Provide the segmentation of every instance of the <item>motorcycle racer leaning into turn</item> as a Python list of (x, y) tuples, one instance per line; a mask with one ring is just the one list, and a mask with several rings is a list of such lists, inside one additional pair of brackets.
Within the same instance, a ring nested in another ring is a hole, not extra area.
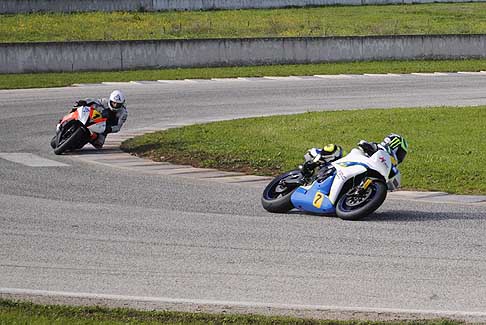
[(105, 131), (97, 136), (91, 143), (96, 149), (100, 149), (103, 147), (107, 134), (119, 132), (128, 117), (128, 112), (125, 103), (126, 100), (124, 94), (119, 90), (115, 90), (110, 94), (109, 98), (101, 98), (97, 99), (87, 98), (83, 100), (78, 100), (73, 107), (86, 106), (94, 106), (95, 109), (101, 113), (102, 117), (107, 118), (107, 122)]
[[(381, 143), (371, 142), (361, 140), (358, 144), (358, 148), (362, 150), (366, 155), (370, 157), (379, 150), (383, 150), (390, 154), (394, 168), (392, 168), (390, 177), (392, 177), (399, 172), (396, 167), (401, 163), (402, 163), (408, 151), (408, 144), (405, 138), (397, 134), (392, 133), (392, 134), (387, 135)], [(328, 164), (341, 158), (346, 155), (341, 146), (334, 144), (329, 144), (322, 148), (312, 148), (308, 150), (304, 156), (305, 161), (301, 168), (303, 174), (309, 176), (313, 174), (316, 167)]]
[[(105, 131), (102, 133), (97, 133), (97, 137), (89, 142), (97, 149), (101, 149), (105, 143), (106, 137), (109, 133), (114, 133), (119, 132), (123, 125), (127, 121), (128, 113), (125, 103), (126, 100), (124, 94), (119, 90), (115, 90), (110, 94), (109, 98), (88, 98), (79, 100), (75, 102), (71, 112), (75, 111), (79, 106), (89, 106), (100, 112), (103, 118), (107, 118)], [(54, 149), (55, 145), (56, 136), (51, 141), (51, 145)]]

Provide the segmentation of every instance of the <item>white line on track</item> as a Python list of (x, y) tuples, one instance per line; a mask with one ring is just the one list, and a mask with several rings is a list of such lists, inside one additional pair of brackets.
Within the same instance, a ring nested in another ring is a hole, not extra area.
[(244, 80), (248, 81), (246, 79), (242, 78), (211, 78), (212, 81), (222, 82), (231, 81), (239, 81)]
[(219, 306), (257, 308), (271, 308), (283, 310), (303, 310), (326, 311), (356, 312), (367, 313), (415, 314), (416, 315), (426, 315), (436, 317), (467, 318), (473, 317), (480, 318), (486, 317), (486, 312), (474, 311), (434, 310), (410, 309), (388, 308), (358, 307), (327, 306), (323, 305), (288, 304), (255, 302), (241, 301), (243, 302), (216, 300), (194, 299), (188, 299), (161, 297), (137, 296), (88, 293), (23, 289), (11, 288), (0, 288), (0, 295), (18, 295), (44, 297), (55, 297), (84, 299), (122, 301), (178, 304)]
[(184, 80), (157, 80), (157, 82), (162, 83), (182, 83), (187, 81)]
[(133, 84), (135, 82), (129, 81), (127, 82), (102, 82), (103, 85), (117, 86), (121, 86)]
[(365, 72), (364, 76), (375, 77), (399, 77), (402, 75), (398, 74), (389, 73), (381, 74), (366, 74)]
[(297, 80), (301, 80), (304, 78), (293, 76), (264, 76), (263, 79), (277, 80), (292, 81)]
[(459, 73), (457, 74), (468, 75), (485, 75), (486, 73), (486, 72), (482, 71), (478, 72), (473, 72), (461, 71), (456, 73)]
[(314, 75), (314, 77), (326, 79), (347, 79), (352, 77), (349, 75), (345, 75), (341, 74), (343, 75)]
[(13, 162), (25, 165), (31, 167), (56, 167), (69, 166), (69, 165), (56, 161), (40, 157), (31, 153), (0, 153), (0, 158)]
[(411, 73), (411, 75), (420, 76), (447, 76), (450, 74), (446, 73), (434, 72), (432, 73)]

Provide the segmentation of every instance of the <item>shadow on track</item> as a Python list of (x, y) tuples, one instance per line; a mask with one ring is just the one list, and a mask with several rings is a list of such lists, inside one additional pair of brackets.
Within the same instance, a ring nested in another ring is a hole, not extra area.
[(393, 222), (402, 222), (406, 221), (411, 222), (427, 222), (445, 220), (486, 220), (486, 211), (480, 211), (482, 212), (474, 211), (446, 212), (430, 212), (398, 210), (392, 211), (376, 212), (362, 220), (365, 222), (378, 222), (382, 221)]
[(284, 217), (285, 215), (295, 217), (299, 215), (304, 216), (313, 216), (323, 218), (332, 218), (337, 220), (335, 221), (350, 222), (384, 222), (382, 221), (391, 222), (433, 222), (443, 220), (486, 220), (486, 211), (480, 211), (482, 212), (475, 211), (453, 212), (426, 212), (418, 211), (396, 210), (392, 210), (380, 212), (381, 211), (375, 212), (368, 216), (358, 221), (348, 221), (340, 220), (336, 215), (325, 215), (299, 211), (296, 209), (284, 214), (279, 214)]

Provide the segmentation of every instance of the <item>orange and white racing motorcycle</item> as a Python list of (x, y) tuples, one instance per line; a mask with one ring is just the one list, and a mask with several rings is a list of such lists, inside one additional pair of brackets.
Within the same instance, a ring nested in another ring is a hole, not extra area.
[(70, 113), (63, 117), (58, 124), (56, 130), (56, 134), (51, 141), (51, 146), (54, 150), (55, 154), (59, 155), (67, 151), (71, 151), (82, 148), (89, 142), (93, 141), (97, 138), (97, 134), (103, 133), (105, 131), (107, 118), (102, 117), (101, 113), (92, 107), (86, 106), (81, 106), (76, 108)]

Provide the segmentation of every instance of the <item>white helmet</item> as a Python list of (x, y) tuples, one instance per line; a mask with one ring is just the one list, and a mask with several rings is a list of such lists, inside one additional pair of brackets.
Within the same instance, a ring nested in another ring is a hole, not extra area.
[(125, 101), (125, 97), (123, 93), (119, 90), (115, 90), (110, 94), (109, 101), (109, 107), (112, 111), (116, 111), (122, 107), (124, 105)]

